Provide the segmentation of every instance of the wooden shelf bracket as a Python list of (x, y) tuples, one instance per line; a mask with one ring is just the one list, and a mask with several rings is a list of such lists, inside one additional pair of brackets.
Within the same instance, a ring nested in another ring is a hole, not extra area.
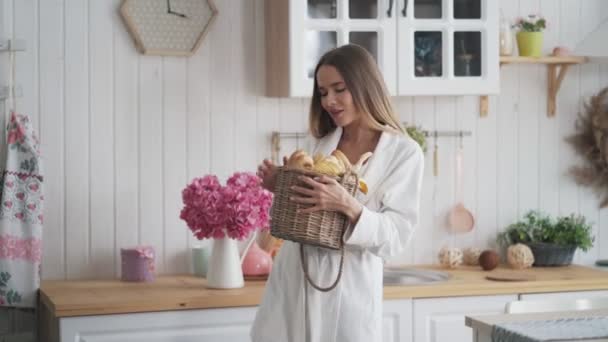
[[(580, 56), (555, 56), (533, 57), (504, 56), (500, 58), (500, 64), (501, 68), (505, 64), (546, 64), (548, 69), (547, 92), (547, 117), (554, 117), (556, 113), (556, 97), (567, 71), (571, 65), (586, 63), (588, 58)], [(488, 114), (488, 95), (480, 95), (480, 117), (486, 117)]]
[(548, 65), (548, 69), (547, 106), (547, 117), (554, 117), (556, 112), (556, 96), (561, 86), (563, 80), (570, 65), (568, 64), (563, 64), (559, 65), (555, 64), (556, 65)]
[(488, 115), (489, 105), (488, 95), (481, 95), (480, 98), (480, 117), (485, 117)]

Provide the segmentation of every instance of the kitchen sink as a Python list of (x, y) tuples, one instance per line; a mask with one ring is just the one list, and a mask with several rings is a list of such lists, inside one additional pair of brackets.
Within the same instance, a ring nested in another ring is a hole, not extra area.
[(427, 270), (412, 268), (384, 268), (383, 284), (386, 286), (421, 285), (443, 282), (449, 279), (450, 275), (446, 272)]

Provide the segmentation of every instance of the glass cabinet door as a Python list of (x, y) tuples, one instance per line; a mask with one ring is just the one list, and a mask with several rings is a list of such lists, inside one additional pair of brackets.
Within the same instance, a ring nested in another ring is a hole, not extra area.
[(453, 0), (453, 15), (454, 19), (482, 19), (481, 12), (482, 5), (482, 1), (478, 0)]
[(378, 65), (380, 70), (383, 74), (384, 80), (390, 93), (395, 96), (397, 90), (396, 59), (396, 17), (397, 9), (395, 0), (344, 0), (348, 8), (347, 24), (344, 26), (345, 38), (344, 44), (350, 43), (359, 45), (366, 49), (373, 57)]
[(397, 88), (396, 60), (397, 56), (396, 47), (396, 0), (290, 0), (290, 27), (294, 28), (290, 33), (290, 41), (295, 43), (290, 50), (290, 89), (294, 96), (311, 96), (314, 78), (314, 70), (319, 59), (323, 54), (333, 48), (350, 43), (359, 45), (369, 51), (376, 61), (384, 75), (387, 86), (392, 94), (396, 94)]
[(398, 93), (402, 95), (431, 95), (440, 94), (447, 95), (486, 94), (497, 93), (499, 84), (498, 77), (499, 68), (498, 47), (498, 3), (493, 0), (399, 0), (402, 10), (399, 14), (397, 36), (398, 55), (397, 60), (399, 73), (398, 84)]
[[(441, 19), (443, 12), (443, 7), (442, 0), (410, 0), (414, 2), (413, 7), (413, 17), (416, 19)], [(403, 16), (407, 16), (407, 12), (402, 14)], [(403, 6), (408, 6), (405, 2)], [(407, 11), (407, 8), (404, 9)]]
[(307, 0), (307, 10), (308, 18), (313, 19), (337, 19), (337, 0)]
[(347, 16), (351, 19), (378, 19), (378, 4), (379, 0), (348, 0), (349, 15)]
[(337, 47), (337, 31), (323, 31), (309, 30), (306, 35), (305, 53), (306, 63), (306, 77), (313, 79), (316, 65), (321, 56), (326, 52), (336, 47)]
[(455, 31), (453, 35), (453, 40), (455, 44), (453, 50), (454, 77), (480, 77), (481, 75), (482, 56), (481, 43), (481, 31)]

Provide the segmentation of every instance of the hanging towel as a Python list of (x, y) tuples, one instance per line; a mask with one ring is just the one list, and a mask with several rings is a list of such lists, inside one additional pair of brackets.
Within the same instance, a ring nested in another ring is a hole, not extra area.
[(40, 280), (40, 271), (42, 247), (43, 200), (42, 185), (43, 179), (40, 162), (39, 142), (28, 116), (17, 114), (11, 110), (6, 130), (6, 139), (0, 155), (5, 157), (0, 160), (1, 169), (0, 182), (1, 189), (0, 198), (0, 306), (15, 307), (35, 307)]

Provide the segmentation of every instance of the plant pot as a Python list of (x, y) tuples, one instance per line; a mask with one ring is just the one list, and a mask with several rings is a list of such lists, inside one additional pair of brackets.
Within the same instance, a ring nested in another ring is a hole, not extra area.
[(533, 253), (535, 260), (533, 266), (557, 266), (570, 265), (577, 247), (575, 246), (565, 246), (547, 243), (526, 243)]
[(520, 56), (525, 56), (540, 57), (542, 53), (543, 41), (543, 32), (517, 32), (517, 42)]

